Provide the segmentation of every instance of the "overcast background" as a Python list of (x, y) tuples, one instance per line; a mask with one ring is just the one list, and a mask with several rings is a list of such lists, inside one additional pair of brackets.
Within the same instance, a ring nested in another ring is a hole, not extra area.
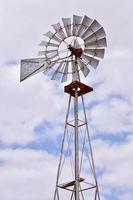
[(87, 114), (92, 141), (96, 165), (102, 172), (98, 179), (101, 192), (101, 200), (133, 200), (133, 106), (133, 58), (132, 54), (133, 50), (133, 25), (132, 21), (133, 15), (133, 2), (130, 0), (91, 0), (72, 0), (47, 0), (0, 0), (0, 200), (48, 200), (52, 199), (54, 191), (56, 173), (58, 161), (58, 157), (56, 153), (59, 149), (57, 137), (63, 133), (62, 126), (64, 122), (67, 100), (67, 96), (63, 92), (63, 87), (59, 82), (51, 81), (41, 73), (21, 83), (19, 82), (20, 66), (20, 59), (36, 57), (39, 47), (38, 45), (43, 38), (43, 34), (49, 30), (51, 24), (61, 21), (61, 17), (72, 17), (73, 14), (80, 15), (86, 15), (92, 18), (96, 18), (103, 26), (107, 34), (108, 47), (104, 58), (95, 72), (92, 70), (86, 81), (86, 83), (94, 87), (94, 92), (86, 97)]

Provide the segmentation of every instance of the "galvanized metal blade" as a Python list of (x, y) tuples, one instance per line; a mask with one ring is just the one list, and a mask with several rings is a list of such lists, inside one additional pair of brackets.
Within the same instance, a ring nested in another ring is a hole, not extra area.
[(44, 41), (41, 41), (40, 46), (45, 46), (45, 47), (49, 46), (54, 47), (58, 47), (60, 45), (58, 44), (52, 43)]
[(62, 29), (61, 25), (59, 24), (61, 23), (55, 23), (57, 24), (53, 24), (52, 26), (57, 33), (60, 29)]
[(100, 30), (101, 26), (98, 22), (97, 20), (94, 20), (91, 24), (89, 28), (90, 28), (94, 31), (92, 32), (96, 32), (99, 28)]
[(55, 34), (63, 40), (66, 38), (65, 31), (64, 33), (63, 29), (60, 30)]
[(84, 51), (86, 54), (90, 55), (95, 57), (102, 58), (104, 57), (105, 49), (89, 49), (85, 48)]
[(106, 34), (102, 26), (101, 28), (97, 30), (94, 34), (96, 34), (98, 38), (102, 38), (106, 36)]
[(81, 24), (82, 18), (82, 16), (73, 15), (73, 25), (76, 25)]
[(39, 51), (38, 54), (38, 56), (42, 56), (45, 55), (46, 51)]
[(76, 48), (81, 48), (81, 45), (79, 43), (77, 38), (75, 38), (74, 41), (73, 47)]
[(91, 65), (94, 69), (96, 69), (99, 63), (99, 60), (90, 56), (89, 56), (85, 54), (83, 54), (81, 58), (87, 62), (87, 64)]
[(93, 29), (87, 28), (81, 35), (80, 37), (84, 40), (87, 36), (88, 37), (94, 33), (92, 30)]
[(56, 54), (57, 54), (58, 50), (57, 49), (55, 50), (48, 50), (47, 49), (46, 54), (52, 54), (50, 53), (54, 54), (53, 53)]
[(66, 37), (65, 32), (64, 32), (62, 27), (61, 27), (60, 23), (59, 23), (52, 25), (52, 26), (56, 32), (56, 35), (62, 39), (63, 41)]
[(82, 23), (79, 27), (78, 31), (76, 35), (77, 36), (81, 37), (81, 35), (85, 32), (86, 28), (86, 25), (85, 27)]
[(71, 36), (72, 31), (71, 30), (71, 26), (72, 28), (71, 23), (71, 18), (62, 18), (62, 20), (66, 33), (68, 37)]
[(62, 40), (59, 38), (54, 34), (50, 31), (49, 31), (43, 35), (47, 37), (50, 39), (52, 39), (59, 43), (61, 43)]
[(93, 41), (98, 40), (105, 37), (106, 36), (105, 32), (103, 28), (100, 28), (100, 29), (88, 36), (84, 39), (85, 42), (89, 41), (89, 42)]
[(58, 51), (56, 50), (49, 50), (45, 51), (39, 51), (38, 54), (39, 56), (46, 55), (46, 57), (49, 53), (50, 54), (54, 55), (52, 54), (57, 55), (58, 53)]
[(48, 66), (45, 58), (33, 58), (31, 59), (27, 59), (21, 60), (21, 68), (20, 77), (20, 81), (22, 81), (28, 78), (33, 75), (38, 73), (46, 69)]
[(83, 25), (87, 27), (90, 26), (90, 25), (93, 21), (94, 20), (85, 15), (83, 19), (82, 24)]
[(58, 56), (58, 50), (57, 49), (55, 50), (41, 51), (38, 52), (38, 55), (41, 56), (45, 55), (46, 59), (52, 59)]
[(61, 82), (66, 82), (67, 80), (68, 72), (69, 62), (65, 62), (64, 65), (64, 70)]
[(88, 27), (88, 25), (89, 27), (92, 22), (94, 20), (90, 18), (85, 15), (79, 28), (77, 34), (77, 36), (81, 36), (86, 30)]
[(61, 62), (54, 73), (51, 79), (52, 80), (56, 80), (57, 78), (57, 76), (60, 72), (61, 74), (61, 69), (64, 64), (65, 63)]
[(54, 34), (50, 31), (47, 32), (43, 35), (47, 37), (50, 39), (51, 39)]
[(82, 72), (85, 77), (87, 77), (88, 73), (89, 75), (90, 70), (83, 61), (84, 60), (82, 60), (79, 58), (78, 57), (77, 61)]
[(47, 58), (51, 59), (50, 60), (55, 58), (58, 57), (58, 52), (54, 52), (56, 53), (47, 54)]
[(85, 44), (85, 48), (98, 48), (96, 49), (100, 48), (107, 47), (107, 45), (106, 38), (104, 38), (91, 42), (87, 42), (86, 40)]
[(101, 32), (103, 35), (104, 37), (105, 31), (104, 33), (103, 29), (99, 23), (98, 23), (95, 19), (92, 23), (87, 29), (81, 36), (84, 40), (85, 39), (91, 36), (99, 36), (100, 33), (98, 34), (95, 33), (99, 30), (101, 30)]
[(72, 33), (73, 35), (77, 35), (78, 31), (79, 28), (82, 20), (82, 16), (73, 15), (73, 26)]

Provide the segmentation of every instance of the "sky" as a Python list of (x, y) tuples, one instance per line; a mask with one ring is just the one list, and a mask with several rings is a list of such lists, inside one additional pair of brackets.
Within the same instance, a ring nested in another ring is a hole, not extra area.
[(50, 1), (42, 0), (0, 0), (0, 103), (0, 200), (50, 200), (53, 196), (56, 178), (56, 174), (59, 157), (58, 153), (60, 148), (59, 138), (62, 136), (68, 97), (63, 91), (64, 86), (57, 81), (51, 81), (48, 77), (41, 73), (34, 76), (21, 83), (19, 82), (20, 72), (20, 60), (24, 58), (31, 58), (36, 57), (39, 50), (39, 43), (44, 38), (43, 34), (51, 29), (50, 25), (61, 21), (62, 17), (70, 17), (74, 14), (83, 16), (86, 15), (92, 18), (96, 18), (106, 31), (108, 47), (105, 54), (105, 58), (101, 61), (97, 70), (91, 70), (90, 75), (86, 78), (85, 83), (93, 87), (94, 91), (90, 94), (85, 96), (85, 100), (90, 133), (92, 140), (95, 164), (102, 173), (98, 178), (99, 185), (101, 192), (101, 200), (132, 200), (133, 192), (133, 109), (133, 69), (132, 65), (133, 61), (133, 37), (132, 10), (133, 4), (131, 0), (114, 0), (110, 1), (104, 0), (72, 0), (62, 1), (60, 0)]

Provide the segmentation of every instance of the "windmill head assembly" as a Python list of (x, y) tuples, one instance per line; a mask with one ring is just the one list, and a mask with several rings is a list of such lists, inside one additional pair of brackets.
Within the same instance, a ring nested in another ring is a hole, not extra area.
[(102, 26), (97, 21), (86, 16), (81, 16), (73, 15), (73, 18), (62, 18), (62, 23), (57, 23), (52, 25), (54, 32), (49, 31), (43, 35), (46, 37), (45, 41), (41, 41), (40, 45), (43, 49), (38, 54), (38, 58), (26, 59), (21, 60), (21, 65), (20, 82), (40, 72), (42, 72), (50, 76), (52, 80), (59, 80), (63, 83), (69, 81), (70, 83), (64, 87), (64, 92), (68, 94), (69, 96), (64, 129), (62, 133), (62, 142), (55, 186), (55, 191), (53, 197), (54, 200), (100, 200), (99, 188), (96, 174), (97, 168), (95, 167), (91, 142), (88, 126), (87, 118), (84, 100), (84, 95), (94, 90), (93, 88), (81, 82), (82, 76), (87, 77), (90, 72), (91, 68), (96, 69), (100, 60), (104, 57), (105, 49), (107, 45), (105, 32)]

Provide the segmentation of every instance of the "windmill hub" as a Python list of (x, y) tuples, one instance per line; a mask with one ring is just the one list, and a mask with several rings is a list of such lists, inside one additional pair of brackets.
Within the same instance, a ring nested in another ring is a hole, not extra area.
[(75, 57), (79, 57), (80, 58), (81, 57), (83, 53), (83, 49), (81, 48), (75, 48), (70, 45), (68, 45), (68, 49), (70, 50), (72, 56), (73, 54)]

